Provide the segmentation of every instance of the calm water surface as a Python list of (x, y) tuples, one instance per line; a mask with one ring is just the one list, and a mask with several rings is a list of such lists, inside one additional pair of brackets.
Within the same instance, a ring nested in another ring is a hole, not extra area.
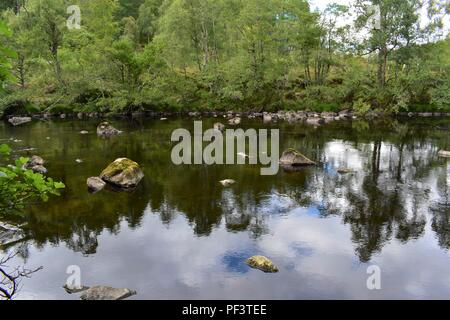
[[(132, 299), (256, 299), (369, 298), (450, 298), (450, 161), (437, 155), (440, 149), (450, 150), (450, 119), (403, 121), (369, 123), (361, 121), (331, 123), (318, 128), (299, 124), (264, 125), (260, 120), (244, 121), (242, 128), (261, 128), (280, 127), (280, 148), (294, 147), (318, 162), (318, 166), (294, 172), (281, 171), (275, 176), (261, 176), (259, 166), (174, 166), (170, 159), (172, 131), (177, 128), (193, 129), (193, 119), (174, 119), (166, 121), (142, 119), (110, 121), (124, 134), (109, 140), (96, 137), (95, 128), (99, 121), (78, 121), (66, 120), (40, 121), (14, 128), (4, 123), (0, 123), (0, 139), (17, 139), (9, 142), (15, 150), (14, 156), (38, 154), (46, 159), (49, 176), (67, 183), (63, 195), (45, 204), (28, 206), (23, 220), (28, 238), (0, 253), (17, 251), (21, 252), (11, 264), (25, 264), (30, 268), (44, 266), (43, 270), (25, 280), (18, 298), (63, 299), (78, 299), (78, 295), (68, 295), (62, 287), (67, 278), (66, 270), (69, 265), (80, 265), (83, 284), (90, 286), (99, 284), (131, 288), (139, 293)], [(106, 190), (94, 195), (87, 193), (86, 178), (97, 175), (114, 159), (125, 156), (137, 161), (143, 168), (146, 177), (134, 193), (119, 193)], [(245, 266), (245, 259), (256, 254), (267, 255), (278, 265), (280, 273), (266, 274)], [(367, 268), (375, 263), (382, 269), (382, 290), (369, 291), (366, 286)], [(223, 188), (217, 181), (229, 178), (238, 182), (232, 188)], [(353, 174), (339, 175), (336, 170), (343, 167), (355, 170)], [(210, 126), (218, 119), (205, 119), (203, 127)], [(78, 134), (82, 130), (89, 130), (89, 135)]]

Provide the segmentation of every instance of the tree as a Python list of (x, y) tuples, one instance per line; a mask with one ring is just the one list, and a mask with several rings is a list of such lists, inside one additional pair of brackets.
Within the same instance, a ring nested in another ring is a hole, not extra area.
[[(415, 42), (420, 36), (420, 31), (418, 23), (419, 17), (419, 11), (422, 7), (422, 1), (416, 0), (357, 0), (356, 5), (359, 10), (359, 16), (356, 26), (370, 28), (370, 37), (368, 41), (363, 44), (369, 52), (377, 51), (378, 56), (377, 61), (377, 77), (379, 87), (383, 88), (386, 84), (388, 58), (393, 51), (405, 46), (409, 46)], [(375, 19), (375, 23), (370, 23), (371, 19)]]
[[(2, 40), (0, 43), (0, 95), (4, 90), (4, 86), (6, 82), (12, 80), (11, 68), (11, 64), (10, 59), (16, 57), (16, 53), (4, 45)], [(0, 20), (0, 38), (9, 38), (11, 35), (11, 33), (3, 21)]]

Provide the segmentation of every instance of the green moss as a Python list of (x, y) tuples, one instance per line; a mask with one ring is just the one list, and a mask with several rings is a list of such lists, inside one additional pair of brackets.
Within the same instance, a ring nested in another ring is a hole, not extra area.
[(254, 256), (246, 260), (246, 262), (250, 267), (258, 269), (264, 272), (271, 273), (275, 273), (279, 271), (277, 267), (275, 266), (271, 260), (263, 256)]
[(102, 178), (108, 177), (112, 177), (122, 172), (126, 172), (126, 174), (130, 173), (131, 175), (136, 169), (140, 169), (139, 165), (135, 162), (129, 159), (125, 158), (120, 158), (122, 159), (118, 159), (112, 163), (105, 169), (102, 172), (100, 176)]

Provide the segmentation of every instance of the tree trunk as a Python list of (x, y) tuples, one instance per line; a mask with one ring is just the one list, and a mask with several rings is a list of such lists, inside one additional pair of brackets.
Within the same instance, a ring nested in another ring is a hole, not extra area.
[(387, 59), (388, 52), (387, 47), (385, 43), (383, 43), (379, 49), (378, 56), (378, 82), (379, 86), (383, 88), (385, 86), (386, 82)]

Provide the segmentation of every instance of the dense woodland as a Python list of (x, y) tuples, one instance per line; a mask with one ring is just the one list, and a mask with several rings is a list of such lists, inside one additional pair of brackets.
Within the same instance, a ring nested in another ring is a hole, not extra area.
[[(200, 109), (265, 111), (294, 110), (330, 111), (348, 109), (363, 113), (373, 110), (386, 112), (429, 111), (450, 111), (450, 42), (444, 21), (448, 18), (449, 4), (444, 0), (354, 0), (350, 8), (332, 3), (322, 12), (303, 0), (2, 0), (0, 6), (0, 90), (0, 110), (4, 115), (25, 112), (96, 112), (109, 113), (153, 110), (184, 111)], [(81, 9), (81, 29), (69, 29), (66, 21), (71, 18), (66, 8), (75, 4)], [(380, 7), (379, 26), (373, 27), (373, 5)]]

